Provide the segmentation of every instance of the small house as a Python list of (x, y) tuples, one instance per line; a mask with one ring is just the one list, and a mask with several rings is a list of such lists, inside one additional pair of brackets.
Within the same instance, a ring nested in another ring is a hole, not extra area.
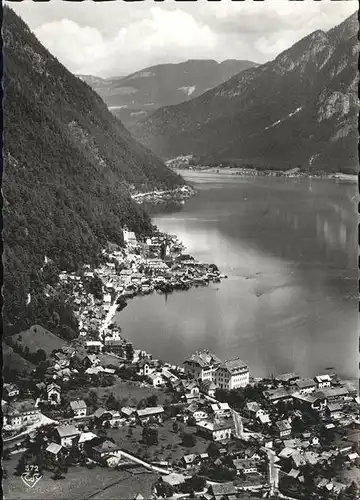
[(7, 425), (15, 429), (27, 425), (29, 425), (39, 420), (40, 416), (39, 410), (36, 406), (35, 401), (31, 400), (25, 400), (23, 401), (12, 401), (6, 408), (4, 412), (4, 417), (6, 417), (6, 421)]
[(143, 424), (150, 421), (151, 420), (155, 420), (159, 422), (163, 421), (164, 413), (164, 409), (161, 405), (156, 407), (150, 407), (136, 411), (137, 418), (140, 423)]
[(120, 411), (121, 415), (126, 419), (134, 422), (136, 419), (137, 413), (136, 408), (130, 407), (122, 407)]
[(87, 413), (87, 406), (84, 400), (76, 400), (70, 402), (70, 407), (75, 417), (79, 418), (80, 417), (85, 417)]
[(326, 388), (331, 386), (331, 377), (327, 374), (325, 375), (319, 375), (314, 378), (315, 381), (317, 385), (317, 388), (320, 389)]
[(278, 434), (281, 438), (289, 436), (291, 434), (292, 430), (291, 424), (286, 420), (280, 420), (275, 423), (276, 430)]
[(190, 469), (191, 468), (199, 462), (198, 455), (194, 454), (187, 454), (189, 455), (184, 455), (181, 460), (181, 465), (185, 467), (186, 469)]
[(59, 405), (61, 400), (61, 391), (60, 386), (54, 383), (51, 383), (53, 384), (49, 384), (46, 388), (47, 394), (47, 400), (53, 405)]
[(107, 459), (111, 457), (115, 457), (120, 460), (121, 456), (121, 448), (116, 444), (109, 440), (105, 440), (104, 442), (92, 448), (92, 455), (94, 460), (98, 462), (102, 462), (107, 461)]
[(217, 483), (211, 484), (210, 488), (209, 489), (209, 493), (217, 500), (225, 499), (231, 497), (237, 498), (237, 489), (233, 483), (231, 482), (227, 482), (225, 483)]
[(233, 428), (233, 423), (230, 418), (228, 421), (220, 422), (211, 422), (206, 420), (204, 421), (197, 422), (196, 426), (199, 434), (204, 435), (208, 439), (215, 441), (220, 441), (230, 439), (232, 434)]
[(3, 386), (4, 395), (7, 399), (11, 399), (17, 397), (19, 394), (19, 389), (15, 384), (11, 383), (5, 383)]
[(66, 448), (70, 448), (73, 444), (78, 438), (80, 434), (80, 431), (73, 425), (68, 425), (64, 424), (66, 425), (61, 425), (56, 427), (56, 437), (58, 441), (60, 441), (61, 446), (65, 447)]
[(301, 378), (303, 379), (298, 379), (294, 384), (298, 392), (302, 394), (309, 394), (315, 391), (317, 387), (316, 383), (313, 379), (309, 378)]
[(248, 459), (244, 458), (246, 459), (237, 459), (233, 460), (233, 464), (236, 470), (238, 475), (242, 473), (244, 474), (248, 474), (257, 473), (257, 466), (255, 461), (253, 460)]
[(153, 372), (148, 375), (154, 387), (159, 387), (165, 384), (165, 381), (161, 373), (157, 372)]

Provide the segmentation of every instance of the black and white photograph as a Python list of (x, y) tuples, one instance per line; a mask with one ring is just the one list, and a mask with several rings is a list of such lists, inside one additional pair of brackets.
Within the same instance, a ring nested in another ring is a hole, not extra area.
[(360, 367), (358, 225), (359, 7), (357, 0), (270, 0), (16, 1), (2, 1), (2, 160), (2, 326), (2, 491), (4, 500), (276, 500), (357, 500), (360, 495)]

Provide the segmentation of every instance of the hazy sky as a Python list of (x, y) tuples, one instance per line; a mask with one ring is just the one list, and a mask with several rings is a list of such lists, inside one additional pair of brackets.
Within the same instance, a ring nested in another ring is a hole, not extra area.
[(356, 0), (321, 1), (307, 0), (302, 1), (274, 0), (236, 2), (229, 0), (223, 0), (219, 3), (202, 1), (183, 3), (166, 0), (162, 3), (151, 0), (130, 3), (119, 0), (96, 3), (90, 0), (77, 3), (59, 0), (37, 3), (30, 0), (24, 0), (20, 3), (11, 2), (11, 6), (31, 28), (42, 43), (72, 72), (102, 76), (125, 75), (148, 66), (161, 63), (178, 62), (190, 59), (213, 59), (220, 61), (231, 58), (252, 60), (261, 63), (270, 60), (304, 36), (317, 29), (328, 30), (356, 11), (358, 5)]

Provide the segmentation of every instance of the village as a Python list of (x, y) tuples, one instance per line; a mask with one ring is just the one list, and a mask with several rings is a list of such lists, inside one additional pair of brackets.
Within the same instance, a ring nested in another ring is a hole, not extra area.
[(96, 269), (85, 266), (81, 274), (61, 273), (58, 285), (68, 296), (79, 324), (79, 337), (50, 352), (30, 377), (5, 381), (2, 403), (5, 488), (21, 488), (19, 478), (30, 466), (41, 472), (42, 484), (60, 484), (56, 481), (64, 477), (70, 485), (85, 473), (89, 484), (101, 475), (111, 474), (103, 480), (113, 482), (131, 475), (135, 486), (133, 498), (177, 498), (189, 496), (207, 500), (228, 500), (266, 497), (348, 499), (357, 498), (359, 482), (359, 398), (357, 388), (328, 369), (311, 379), (295, 373), (280, 374), (261, 379), (252, 377), (249, 366), (236, 353), (232, 359), (222, 360), (206, 349), (193, 353), (179, 366), (155, 359), (152, 355), (134, 347), (112, 320), (116, 312), (126, 306), (126, 301), (137, 294), (166, 293), (219, 281), (224, 277), (214, 264), (204, 264), (185, 254), (185, 248), (175, 236), (158, 233), (140, 242), (131, 231), (124, 229), (124, 247), (110, 247), (102, 252), (103, 263)]

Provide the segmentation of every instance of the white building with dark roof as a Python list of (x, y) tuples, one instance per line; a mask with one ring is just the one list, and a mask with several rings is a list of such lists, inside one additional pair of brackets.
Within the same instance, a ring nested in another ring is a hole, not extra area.
[(238, 357), (231, 359), (226, 361), (216, 368), (213, 374), (213, 380), (216, 385), (220, 388), (230, 390), (239, 388), (247, 386), (249, 383), (249, 369), (247, 365)]
[(185, 374), (190, 376), (196, 379), (207, 380), (212, 380), (212, 374), (215, 369), (221, 364), (221, 360), (214, 354), (207, 350), (201, 350), (193, 354), (189, 357), (183, 362), (185, 370)]

